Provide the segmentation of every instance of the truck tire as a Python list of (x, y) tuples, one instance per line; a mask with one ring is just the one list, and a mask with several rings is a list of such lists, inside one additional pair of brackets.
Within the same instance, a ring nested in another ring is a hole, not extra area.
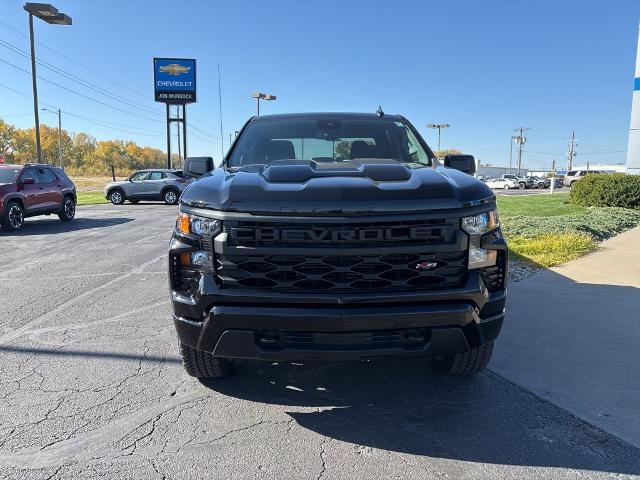
[(219, 378), (227, 376), (232, 371), (234, 363), (231, 359), (216, 357), (209, 353), (192, 348), (179, 342), (179, 348), (183, 366), (187, 373), (191, 376), (198, 378)]
[(525, 182), (520, 182), (519, 184), (519, 188), (522, 189), (526, 189), (527, 187)]
[(439, 356), (435, 357), (436, 368), (444, 373), (452, 375), (471, 375), (477, 373), (485, 368), (491, 357), (494, 343), (493, 341), (477, 347), (471, 348), (468, 352)]

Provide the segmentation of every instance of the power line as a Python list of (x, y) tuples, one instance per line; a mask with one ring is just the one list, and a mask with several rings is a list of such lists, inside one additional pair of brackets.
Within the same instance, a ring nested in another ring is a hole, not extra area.
[[(138, 128), (136, 127), (130, 127), (126, 125), (118, 124), (118, 127), (109, 126), (109, 122), (95, 119), (74, 113), (67, 110), (61, 110), (64, 114), (80, 118), (84, 120), (107, 128), (125, 133), (136, 135), (151, 136), (161, 136), (137, 132), (120, 128), (121, 127)], [(6, 85), (0, 83), (0, 87), (2, 87), (28, 99), (32, 99), (32, 96), (25, 94)], [(59, 107), (39, 99), (39, 103), (53, 109), (59, 109)]]
[[(48, 50), (53, 52), (69, 61), (74, 64), (79, 66), (96, 75), (116, 85), (140, 96), (144, 98), (148, 98), (148, 96), (129, 87), (100, 73), (93, 69), (50, 47), (38, 41), (34, 42)], [(5, 23), (0, 21), (0, 25), (1, 25), (10, 30), (28, 39), (29, 37), (28, 35), (10, 26)]]
[[(113, 105), (104, 102), (59, 84), (41, 76), (37, 74), (37, 78), (38, 78), (57, 87), (79, 96), (112, 109), (117, 110), (123, 113), (141, 118), (146, 120), (151, 121), (158, 123), (163, 123), (162, 121), (154, 119), (132, 112), (123, 109)], [(29, 71), (1, 58), (0, 57), (0, 61), (14, 68), (23, 72), (28, 75), (32, 75)]]
[[(113, 100), (123, 103), (127, 105), (144, 111), (148, 113), (160, 115), (162, 113), (138, 102), (126, 98), (83, 79), (73, 74), (67, 72), (43, 60), (36, 59), (36, 62), (40, 65), (70, 80), (80, 84), (86, 88), (105, 96)], [(0, 39), (0, 45), (27, 59), (31, 58), (29, 52), (23, 50), (11, 44)]]
[[(103, 88), (77, 76), (63, 71), (57, 67), (43, 60), (37, 59), (37, 62), (46, 68), (51, 69), (57, 73), (66, 77), (74, 77), (72, 80), (82, 83), (85, 87), (100, 90), (103, 95), (111, 97), (115, 100), (120, 101), (132, 106), (136, 105), (150, 113), (162, 114), (162, 113), (138, 102), (128, 99), (124, 100), (118, 97), (118, 94)], [(51, 51), (64, 58), (70, 62), (92, 73), (97, 76), (146, 99), (148, 96), (113, 79), (52, 48), (40, 42), (36, 41), (36, 43), (46, 49)], [(8, 42), (0, 40), (0, 44), (24, 56), (27, 52)], [(196, 117), (191, 115), (192, 122), (198, 123), (213, 132), (214, 128), (210, 125)], [(28, 39), (28, 35), (0, 21), (0, 25)], [(213, 135), (217, 137), (217, 134), (199, 130), (206, 135)], [(86, 85), (90, 84), (93, 88)]]

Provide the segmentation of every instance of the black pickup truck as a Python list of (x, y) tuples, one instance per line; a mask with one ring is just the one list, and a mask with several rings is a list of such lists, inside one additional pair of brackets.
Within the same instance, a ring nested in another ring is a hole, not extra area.
[(476, 161), (469, 155), (447, 156), (441, 164), (416, 130), (403, 116), (379, 114), (330, 113), (273, 115), (250, 118), (217, 169), (209, 157), (186, 159), (184, 173), (198, 178), (180, 197), (179, 214), (169, 250), (169, 273), (174, 323), (178, 334), (184, 367), (190, 375), (202, 378), (223, 376), (230, 372), (235, 358), (275, 361), (351, 360), (390, 357), (433, 356), (435, 366), (450, 374), (474, 374), (487, 365), (504, 318), (507, 274), (507, 246), (500, 229), (494, 194), (472, 175)]

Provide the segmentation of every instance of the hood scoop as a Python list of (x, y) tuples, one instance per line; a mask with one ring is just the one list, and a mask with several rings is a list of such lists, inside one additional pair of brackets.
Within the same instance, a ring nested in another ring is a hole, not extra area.
[(407, 181), (411, 176), (411, 171), (404, 165), (398, 161), (387, 159), (358, 159), (356, 160), (334, 161), (323, 161), (311, 160), (307, 162), (302, 162), (298, 160), (279, 160), (269, 163), (263, 170), (262, 174), (267, 181), (274, 182), (301, 183), (315, 178), (338, 177), (354, 177), (367, 178), (376, 182)]

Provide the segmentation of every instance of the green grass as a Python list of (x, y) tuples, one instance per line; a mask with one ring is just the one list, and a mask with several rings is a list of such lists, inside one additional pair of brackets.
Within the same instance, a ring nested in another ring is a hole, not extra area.
[(589, 252), (597, 247), (598, 242), (634, 227), (640, 224), (640, 212), (634, 210), (614, 207), (601, 207), (589, 208), (568, 204), (568, 193), (549, 195), (513, 196), (500, 196), (497, 201), (503, 232), (509, 243), (510, 250), (515, 258), (526, 260), (544, 267), (550, 267), (572, 260)]
[(597, 247), (597, 242), (587, 235), (578, 233), (567, 233), (563, 234), (551, 234), (543, 235), (533, 238), (526, 238), (517, 236), (509, 238), (509, 246), (512, 253), (517, 258), (529, 261), (544, 267), (551, 267), (561, 264), (579, 257), (593, 250)]
[(518, 196), (499, 196), (497, 199), (498, 208), (502, 217), (522, 215), (542, 217), (556, 216), (588, 212), (588, 208), (574, 205), (568, 203), (569, 193), (559, 193), (554, 195), (537, 194)]
[(108, 203), (104, 196), (104, 192), (77, 192), (77, 204), (80, 206), (84, 205), (103, 204)]

